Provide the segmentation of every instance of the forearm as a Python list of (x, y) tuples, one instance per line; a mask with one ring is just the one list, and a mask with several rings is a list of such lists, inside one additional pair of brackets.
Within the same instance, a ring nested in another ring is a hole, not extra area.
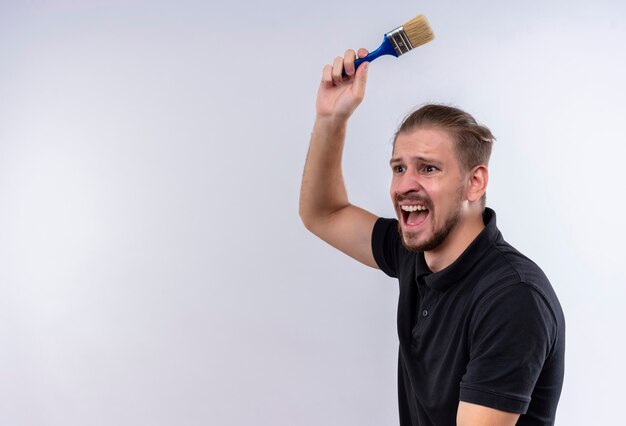
[(348, 198), (342, 175), (342, 156), (347, 124), (347, 119), (336, 119), (318, 116), (315, 122), (303, 174), (300, 196), (300, 217), (307, 228), (313, 227), (316, 222), (324, 221), (334, 213), (349, 205)]

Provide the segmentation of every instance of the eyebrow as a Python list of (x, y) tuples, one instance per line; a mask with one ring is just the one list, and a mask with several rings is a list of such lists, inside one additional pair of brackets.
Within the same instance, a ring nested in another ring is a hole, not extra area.
[[(419, 156), (411, 156), (413, 157), (408, 157), (412, 160), (417, 160), (423, 163), (427, 163), (435, 165), (441, 165), (441, 162), (430, 158)], [(389, 161), (390, 165), (403, 162), (403, 159), (399, 157), (394, 157)]]

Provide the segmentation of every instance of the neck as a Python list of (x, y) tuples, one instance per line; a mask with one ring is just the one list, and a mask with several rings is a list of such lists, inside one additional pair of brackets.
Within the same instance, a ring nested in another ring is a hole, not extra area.
[(480, 233), (485, 227), (481, 214), (463, 215), (460, 217), (458, 222), (447, 237), (442, 244), (435, 249), (430, 251), (424, 252), (424, 257), (429, 269), (433, 272), (437, 272), (442, 270), (451, 264), (461, 255)]

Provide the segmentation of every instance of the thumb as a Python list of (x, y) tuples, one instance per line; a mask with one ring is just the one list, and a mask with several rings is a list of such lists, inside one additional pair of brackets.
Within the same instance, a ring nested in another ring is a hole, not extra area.
[(369, 67), (369, 62), (363, 62), (357, 69), (354, 79), (353, 87), (353, 91), (356, 97), (363, 99), (365, 92)]

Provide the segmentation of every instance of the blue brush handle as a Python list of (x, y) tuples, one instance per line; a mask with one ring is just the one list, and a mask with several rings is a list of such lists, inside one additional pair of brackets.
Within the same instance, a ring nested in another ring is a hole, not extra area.
[[(392, 44), (387, 35), (385, 35), (382, 43), (377, 50), (371, 52), (363, 58), (356, 59), (354, 63), (355, 67), (355, 71), (363, 62), (370, 62), (379, 57), (385, 55), (391, 55), (397, 57), (399, 57), (395, 50)], [(344, 69), (343, 76), (347, 75), (346, 74)]]

